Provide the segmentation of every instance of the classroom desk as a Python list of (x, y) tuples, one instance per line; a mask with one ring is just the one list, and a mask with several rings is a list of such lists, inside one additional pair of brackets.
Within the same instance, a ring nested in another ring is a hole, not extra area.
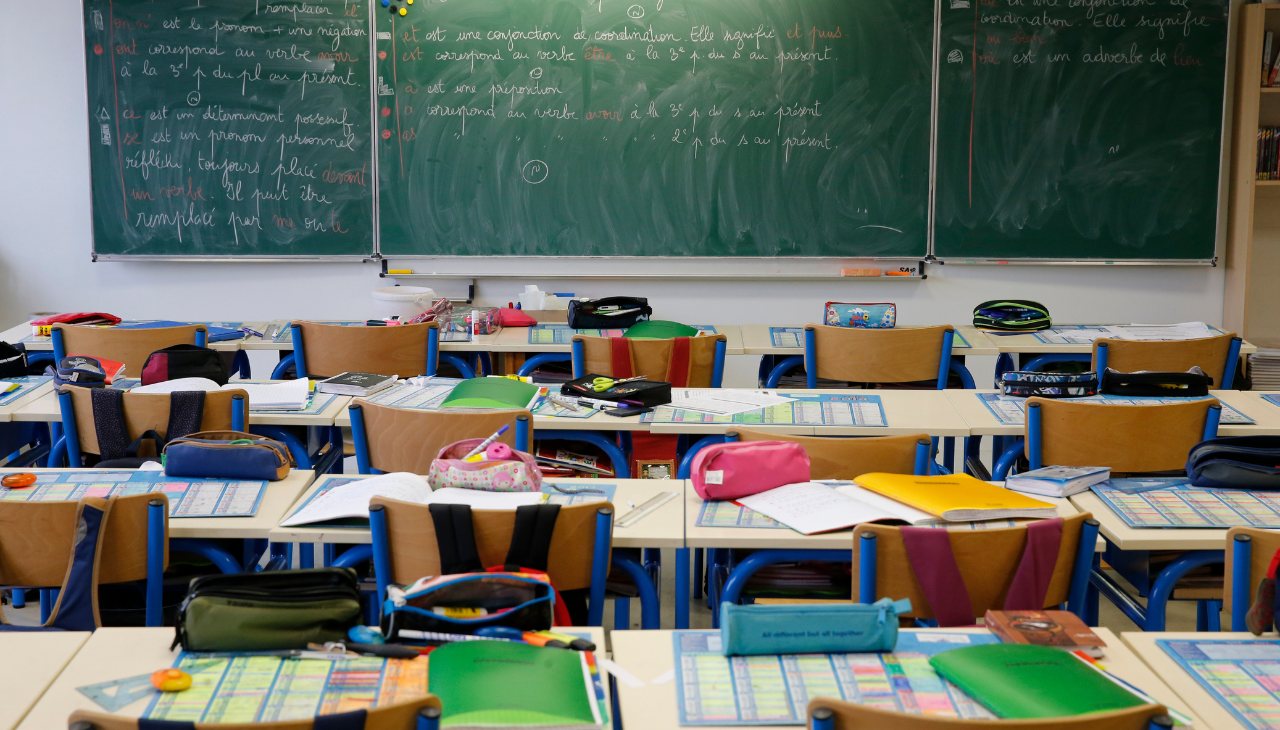
[[(598, 412), (587, 418), (564, 418), (535, 415), (532, 420), (535, 439), (539, 431), (571, 430), (592, 431), (650, 431), (650, 424), (640, 422), (640, 416), (616, 417)], [(349, 428), (351, 424), (348, 402), (335, 416), (332, 424), (344, 428)], [(408, 410), (429, 410), (427, 409), (404, 409)]]
[(0, 407), (0, 423), (5, 423), (17, 420), (26, 420), (13, 417), (17, 412), (34, 403), (52, 394), (54, 385), (51, 380), (23, 394), (12, 402)]
[[(677, 694), (677, 683), (674, 679), (655, 685), (653, 680), (679, 670), (674, 664), (672, 631), (613, 631), (611, 637), (614, 661), (647, 684), (633, 688), (621, 681), (616, 683), (624, 727), (651, 730), (680, 730)], [(1197, 728), (1205, 727), (1192, 713), (1187, 703), (1148, 668), (1120, 638), (1106, 628), (1093, 629), (1107, 644), (1102, 661), (1109, 670), (1138, 687), (1167, 706), (1192, 717)], [(984, 627), (941, 629), (906, 629), (912, 631), (947, 633), (983, 633)], [(751, 725), (733, 726), (721, 725), (726, 730), (761, 730), (765, 728), (795, 728), (795, 725)]]
[[(1273, 435), (1280, 434), (1280, 407), (1262, 399), (1256, 392), (1227, 390), (1223, 391), (1211, 391), (1210, 395), (1255, 420), (1256, 424), (1242, 424), (1220, 423), (1218, 430), (1219, 436)], [(1022, 437), (1024, 433), (1024, 424), (1003, 424), (980, 399), (979, 393), (999, 393), (996, 389), (978, 390), (953, 390), (942, 391), (970, 428), (970, 436), (988, 435)]]
[[(532, 344), (528, 342), (530, 327), (504, 327), (497, 335), (490, 348), (491, 352), (516, 353), (562, 353), (569, 354), (571, 350), (571, 343), (546, 343)], [(740, 325), (726, 325), (714, 324), (715, 332), (726, 336), (726, 355), (735, 355), (744, 354), (743, 335)]]
[[(29, 321), (10, 328), (0, 333), (0, 341), (16, 344), (21, 342), (28, 352), (53, 352), (52, 337), (32, 335), (32, 327)], [(232, 352), (241, 349), (241, 343), (249, 337), (240, 339), (215, 342), (208, 345), (211, 349)], [(243, 325), (251, 326), (256, 329), (264, 324), (260, 322), (242, 322)]]
[[(624, 516), (630, 511), (628, 501), (640, 506), (663, 491), (676, 491), (678, 496), (628, 527), (613, 526), (612, 546), (616, 548), (673, 548), (677, 550), (676, 573), (677, 594), (685, 597), (683, 604), (677, 597), (677, 627), (687, 626), (688, 592), (690, 584), (689, 561), (684, 536), (684, 519), (686, 480), (614, 479), (554, 479), (544, 480), (550, 483), (587, 486), (594, 484), (614, 484), (617, 488), (613, 500), (615, 520)], [(366, 527), (350, 528), (291, 526), (277, 526), (270, 530), (270, 541), (288, 543), (371, 544), (371, 531)], [(366, 475), (324, 475), (314, 483), (298, 501), (298, 508), (327, 481), (338, 478), (366, 478)], [(277, 522), (282, 521), (288, 515), (283, 515)]]
[[(497, 335), (479, 335), (466, 342), (440, 341), (439, 345), (441, 351), (473, 352), (489, 352)], [(294, 349), (291, 339), (281, 342), (254, 336), (248, 336), (238, 341), (242, 350), (263, 350), (290, 351)], [(314, 321), (322, 323), (337, 323), (349, 320), (326, 320), (322, 319), (312, 320), (299, 319), (298, 321)], [(254, 329), (261, 332), (270, 322), (257, 323)]]
[[(783, 347), (774, 345), (770, 332), (771, 327), (792, 327), (803, 328), (804, 324), (782, 325), (743, 324), (740, 329), (744, 355), (803, 355), (803, 346), (793, 347)], [(956, 332), (964, 338), (968, 346), (958, 340), (953, 344), (953, 356), (997, 356), (1000, 351), (982, 331), (970, 325), (954, 325)], [(905, 325), (897, 329), (907, 329), (925, 325)]]
[[(1204, 730), (1244, 730), (1245, 726), (1241, 723), (1156, 643), (1160, 639), (1183, 640), (1242, 639), (1267, 639), (1275, 636), (1255, 637), (1247, 632), (1228, 632), (1209, 634), (1198, 632), (1124, 632), (1119, 635), (1122, 642), (1148, 666), (1184, 703), (1194, 706), (1201, 722), (1195, 726)], [(617, 644), (616, 633), (614, 638), (615, 654)], [(624, 696), (620, 691), (619, 698)]]
[[(1058, 354), (1092, 354), (1093, 344), (1089, 342), (1065, 344), (1051, 344), (1043, 342), (1032, 333), (995, 334), (988, 332), (987, 337), (1000, 353), (1037, 355)], [(1257, 346), (1246, 341), (1241, 342), (1240, 356), (1256, 353)], [(1214, 328), (1221, 332), (1221, 328)], [(1095, 325), (1099, 323), (1089, 323)]]
[[(104, 711), (90, 699), (77, 691), (78, 687), (142, 675), (172, 666), (181, 651), (169, 649), (175, 631), (171, 628), (109, 628), (98, 628), (48, 689), (20, 726), (20, 730), (47, 730), (66, 727), (68, 715), (77, 710)], [(152, 700), (148, 695), (121, 709), (116, 714), (128, 717), (139, 717)], [(604, 631), (596, 626), (564, 629), (576, 633), (589, 633), (600, 654), (604, 646)], [(606, 699), (609, 691), (609, 683), (605, 682)]]
[[(286, 513), (315, 479), (315, 471), (294, 469), (282, 480), (268, 483), (256, 514), (251, 517), (196, 517), (170, 518), (169, 523), (169, 537), (173, 539), (182, 538), (215, 539), (220, 538), (245, 539), (264, 539), (283, 518)], [(43, 473), (62, 473), (112, 471), (99, 469), (40, 469), (36, 468), (18, 469), (0, 468), (0, 474), (24, 472)]]
[[(810, 390), (795, 388), (779, 388), (768, 392), (783, 394), (811, 395), (818, 394), (843, 395), (879, 395), (884, 410), (887, 427), (832, 425), (721, 423), (650, 423), (649, 430), (654, 433), (700, 434), (722, 434), (735, 428), (748, 428), (797, 435), (850, 436), (887, 436), (925, 433), (931, 436), (966, 437), (970, 435), (969, 425), (951, 403), (946, 394), (953, 391), (921, 390)], [(967, 390), (956, 393), (973, 393)]]
[(0, 664), (0, 685), (3, 689), (4, 700), (0, 704), (0, 730), (13, 730), (36, 703), (90, 637), (92, 632), (0, 632), (0, 656), (5, 658)]

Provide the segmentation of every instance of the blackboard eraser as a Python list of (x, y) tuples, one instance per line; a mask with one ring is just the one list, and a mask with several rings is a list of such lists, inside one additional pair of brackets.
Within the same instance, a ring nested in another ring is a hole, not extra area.
[(842, 268), (839, 274), (843, 277), (878, 277), (882, 275), (882, 270), (878, 268)]

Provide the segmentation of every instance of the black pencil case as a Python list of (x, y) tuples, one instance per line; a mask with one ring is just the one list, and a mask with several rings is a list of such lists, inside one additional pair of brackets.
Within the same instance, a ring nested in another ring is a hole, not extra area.
[(567, 382), (561, 386), (561, 395), (591, 398), (613, 402), (628, 401), (638, 402), (647, 407), (669, 404), (672, 399), (671, 382), (641, 380), (624, 383), (600, 392), (594, 390), (593, 383), (598, 378), (609, 377), (593, 374)]
[(626, 329), (640, 321), (648, 320), (652, 314), (652, 309), (648, 304), (646, 298), (620, 296), (591, 300), (571, 300), (568, 305), (567, 322), (570, 327), (576, 329)]
[(1103, 373), (1099, 391), (1104, 394), (1139, 397), (1206, 397), (1214, 380), (1198, 367), (1193, 367), (1186, 372), (1139, 371), (1131, 373), (1125, 373), (1109, 368)]

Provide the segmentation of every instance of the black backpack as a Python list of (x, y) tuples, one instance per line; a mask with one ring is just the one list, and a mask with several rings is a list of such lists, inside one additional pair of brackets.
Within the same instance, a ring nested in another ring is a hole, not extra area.
[(209, 348), (184, 344), (173, 346), (151, 353), (146, 360), (140, 377), (143, 385), (147, 385), (182, 378), (206, 378), (224, 386), (230, 378), (219, 352)]

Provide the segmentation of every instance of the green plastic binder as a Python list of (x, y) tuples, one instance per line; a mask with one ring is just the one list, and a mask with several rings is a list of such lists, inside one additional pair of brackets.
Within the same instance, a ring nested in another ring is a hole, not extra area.
[(482, 409), (523, 409), (528, 407), (539, 390), (537, 386), (506, 378), (492, 377), (481, 377), (460, 381), (440, 404), (440, 409), (457, 408)]
[(443, 708), (442, 727), (490, 726), (598, 728), (592, 708), (595, 688), (587, 686), (580, 652), (511, 642), (473, 641), (448, 644), (435, 649), (430, 656), (428, 690), (440, 698)]
[(623, 336), (627, 338), (640, 339), (671, 339), (679, 337), (691, 337), (698, 336), (699, 332), (697, 328), (671, 321), (651, 320), (636, 323), (626, 330)]

